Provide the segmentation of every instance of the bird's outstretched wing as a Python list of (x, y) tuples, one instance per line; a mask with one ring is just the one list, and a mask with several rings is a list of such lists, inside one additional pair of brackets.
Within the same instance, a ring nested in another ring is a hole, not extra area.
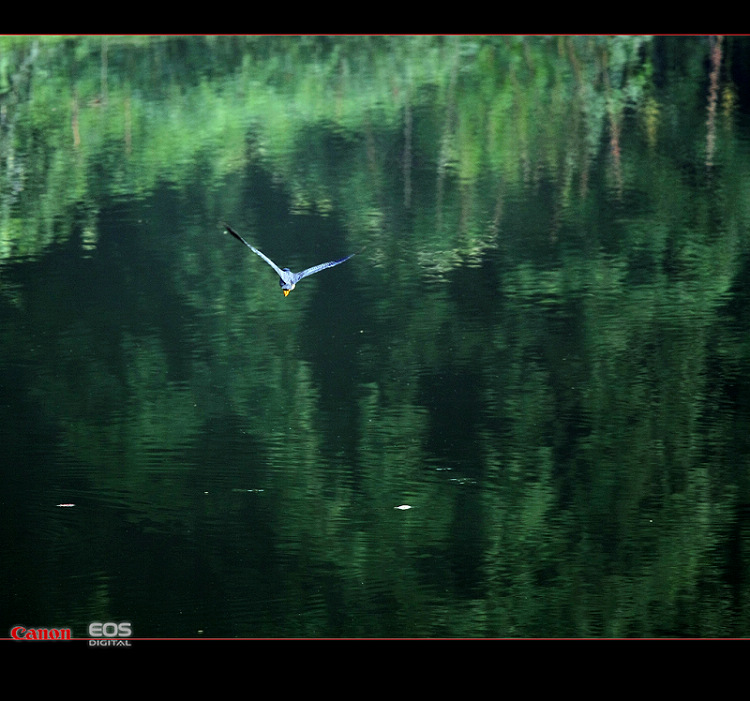
[(285, 277), (284, 272), (269, 258), (259, 250), (250, 244), (227, 224), (225, 223), (224, 225), (228, 232), (244, 244), (265, 261), (274, 269), (281, 278)]
[(295, 274), (295, 283), (303, 278), (342, 263), (348, 260), (357, 253), (354, 253), (341, 259), (331, 261), (314, 266)]

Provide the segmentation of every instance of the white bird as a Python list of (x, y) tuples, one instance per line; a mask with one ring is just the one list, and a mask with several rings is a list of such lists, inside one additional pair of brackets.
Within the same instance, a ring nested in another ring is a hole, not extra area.
[(289, 268), (280, 268), (269, 258), (259, 250), (250, 244), (227, 224), (225, 226), (229, 233), (243, 243), (266, 262), (276, 271), (280, 278), (280, 284), (284, 296), (287, 296), (295, 287), (298, 282), (303, 278), (321, 271), (328, 268), (338, 265), (348, 260), (356, 254), (350, 254), (349, 256), (336, 260), (331, 261), (314, 266), (297, 273), (292, 272)]

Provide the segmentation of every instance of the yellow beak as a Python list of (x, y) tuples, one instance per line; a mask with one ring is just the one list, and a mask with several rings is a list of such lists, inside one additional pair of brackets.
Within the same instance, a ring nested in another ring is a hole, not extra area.
[(282, 290), (285, 297), (289, 295), (290, 291), (285, 289), (283, 290)]

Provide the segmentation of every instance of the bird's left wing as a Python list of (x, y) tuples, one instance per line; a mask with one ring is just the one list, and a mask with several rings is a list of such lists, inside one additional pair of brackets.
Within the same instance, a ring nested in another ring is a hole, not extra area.
[(303, 278), (347, 261), (357, 253), (355, 253), (340, 259), (327, 262), (312, 267), (295, 274), (295, 283)]
[(227, 224), (225, 223), (224, 225), (228, 232), (243, 243), (272, 267), (282, 279), (285, 277), (284, 272), (269, 258), (259, 250), (250, 244)]

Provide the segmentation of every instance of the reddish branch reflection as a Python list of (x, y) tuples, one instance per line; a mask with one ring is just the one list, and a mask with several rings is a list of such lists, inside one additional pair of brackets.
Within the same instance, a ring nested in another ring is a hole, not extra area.
[(712, 39), (710, 60), (711, 64), (711, 70), (709, 76), (709, 91), (707, 113), (707, 131), (706, 164), (709, 167), (713, 165), (713, 158), (715, 147), (715, 136), (716, 128), (715, 121), (718, 98), (719, 86), (719, 75), (722, 57), (722, 37), (719, 36)]

